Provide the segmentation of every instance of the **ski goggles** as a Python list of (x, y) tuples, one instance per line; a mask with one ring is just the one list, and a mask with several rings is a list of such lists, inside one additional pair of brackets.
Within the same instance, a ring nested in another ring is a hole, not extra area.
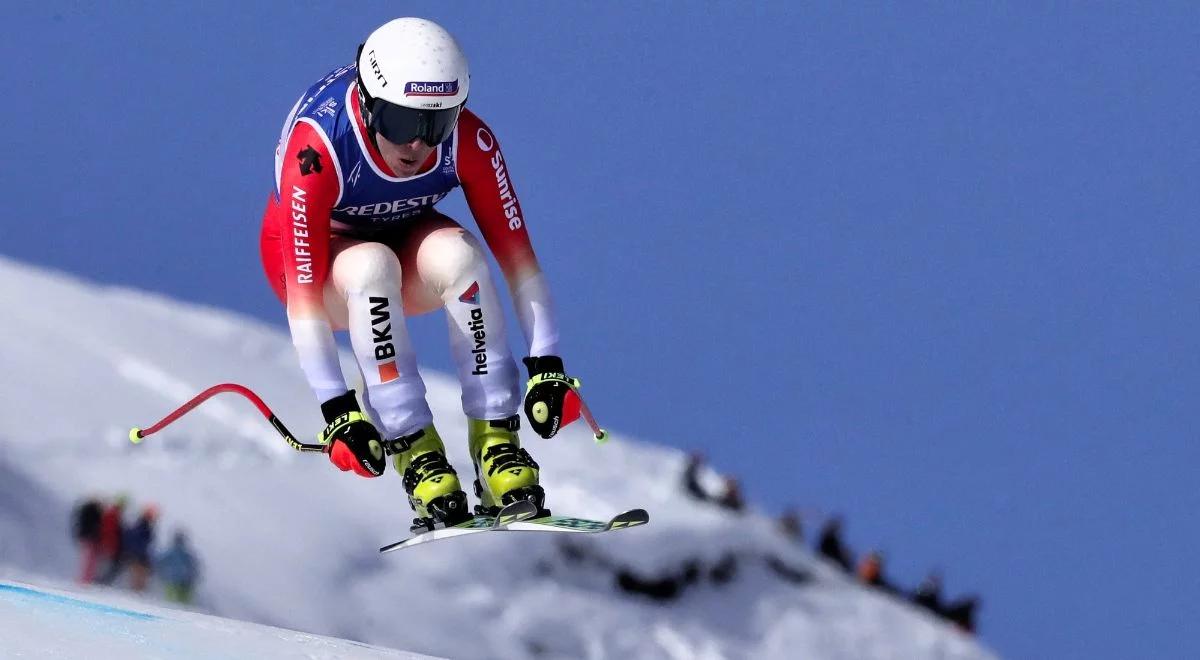
[(437, 146), (449, 138), (456, 125), (462, 106), (439, 109), (424, 109), (410, 108), (394, 104), (378, 98), (369, 100), (367, 126), (393, 144), (406, 144), (414, 139), (420, 139), (431, 147)]

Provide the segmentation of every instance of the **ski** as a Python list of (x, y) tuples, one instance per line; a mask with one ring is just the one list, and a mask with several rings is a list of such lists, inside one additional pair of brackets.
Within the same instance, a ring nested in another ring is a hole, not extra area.
[(378, 550), (381, 554), (431, 541), (479, 532), (484, 532), (502, 529), (507, 525), (523, 520), (534, 518), (538, 513), (537, 505), (525, 500), (506, 505), (496, 516), (477, 516), (458, 524), (420, 533), (407, 539), (383, 546)]
[(552, 516), (541, 518), (526, 519), (514, 522), (505, 526), (506, 530), (517, 531), (567, 532), (572, 533), (600, 533), (643, 525), (649, 522), (648, 513), (643, 509), (633, 509), (617, 515), (607, 521), (599, 521), (563, 516)]
[(436, 540), (481, 532), (504, 531), (561, 532), (570, 533), (600, 533), (635, 527), (649, 523), (648, 513), (643, 509), (633, 509), (617, 515), (607, 521), (600, 521), (564, 516), (551, 516), (536, 518), (537, 509), (531, 502), (521, 501), (504, 507), (496, 517), (482, 515), (456, 525), (421, 533), (407, 539), (381, 547), (379, 553), (385, 553)]

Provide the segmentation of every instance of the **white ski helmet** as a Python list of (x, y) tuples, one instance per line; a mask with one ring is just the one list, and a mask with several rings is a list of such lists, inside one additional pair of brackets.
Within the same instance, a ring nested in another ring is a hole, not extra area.
[(360, 98), (364, 121), (371, 130), (394, 143), (403, 144), (418, 137), (433, 147), (447, 139), (453, 130), (469, 91), (470, 77), (466, 58), (456, 41), (444, 28), (426, 19), (407, 17), (393, 20), (376, 29), (359, 48), (356, 60)]

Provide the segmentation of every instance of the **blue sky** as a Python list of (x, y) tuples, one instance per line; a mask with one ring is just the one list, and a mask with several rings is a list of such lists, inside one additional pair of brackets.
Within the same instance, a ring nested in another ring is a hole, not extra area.
[[(205, 3), (203, 9), (132, 2), (104, 9), (87, 3), (30, 3), (9, 12), (0, 81), (8, 92), (2, 252), (25, 260), (284, 322), (257, 264), (257, 232), (281, 121), (299, 93), (322, 73), (347, 62), (370, 29), (399, 14), (433, 17), (458, 35), (473, 63), (471, 105), (500, 136), (541, 259), (561, 307), (566, 365), (584, 381), (589, 402), (606, 425), (686, 449), (703, 449), (717, 468), (742, 477), (750, 498), (770, 512), (789, 506), (845, 513), (852, 545), (885, 549), (894, 579), (910, 586), (934, 565), (944, 568), (948, 593), (981, 593), (983, 639), (1009, 658), (1200, 657), (1200, 637), (1190, 617), (1200, 583), (1191, 567), (1200, 532), (1196, 480), (1200, 270), (1196, 266), (1200, 11), (1191, 3), (1032, 3), (693, 5), (298, 3)], [(410, 324), (424, 364), (448, 369), (443, 323), (434, 315)], [(457, 194), (442, 208), (469, 224)]]

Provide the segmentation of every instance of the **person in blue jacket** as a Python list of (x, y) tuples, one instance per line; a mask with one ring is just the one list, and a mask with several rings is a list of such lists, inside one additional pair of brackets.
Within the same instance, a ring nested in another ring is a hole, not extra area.
[(187, 604), (192, 601), (195, 586), (200, 573), (198, 560), (189, 545), (186, 534), (182, 531), (175, 531), (170, 547), (158, 557), (155, 568), (159, 578), (164, 584), (167, 598), (172, 601)]

